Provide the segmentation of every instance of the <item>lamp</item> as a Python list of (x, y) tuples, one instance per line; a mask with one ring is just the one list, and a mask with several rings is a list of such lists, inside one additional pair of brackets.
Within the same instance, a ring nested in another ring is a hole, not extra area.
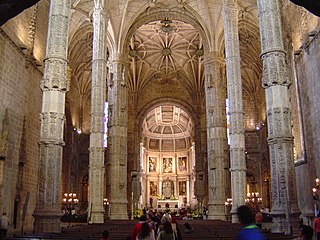
[(316, 178), (315, 181), (315, 187), (312, 188), (313, 198), (315, 200), (320, 201), (318, 200), (319, 198), (318, 194), (319, 190), (319, 182), (320, 182), (319, 178)]
[(263, 198), (259, 197), (259, 192), (251, 192), (253, 193), (248, 192), (247, 195), (247, 199), (246, 197), (245, 202), (249, 205), (253, 207), (262, 203), (262, 199)]
[(75, 205), (79, 203), (79, 199), (77, 197), (76, 193), (71, 192), (69, 193), (64, 193), (64, 198), (62, 200), (62, 206), (63, 204), (65, 211), (66, 209), (65, 214), (67, 214), (72, 215), (72, 211)]
[(232, 206), (232, 198), (227, 198), (226, 203), (225, 201), (225, 206), (229, 207)]

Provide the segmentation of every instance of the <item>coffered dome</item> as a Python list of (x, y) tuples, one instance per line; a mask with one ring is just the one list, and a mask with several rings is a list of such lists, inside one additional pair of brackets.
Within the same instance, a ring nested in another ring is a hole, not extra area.
[(182, 109), (173, 105), (164, 105), (155, 108), (149, 112), (143, 122), (143, 129), (144, 145), (147, 149), (151, 150), (160, 151), (179, 151), (188, 149), (192, 144), (192, 139), (193, 125), (192, 121), (187, 113)]

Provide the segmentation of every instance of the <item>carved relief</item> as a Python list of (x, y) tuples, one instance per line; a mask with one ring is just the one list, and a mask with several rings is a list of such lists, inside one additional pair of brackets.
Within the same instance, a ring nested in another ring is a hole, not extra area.
[(173, 194), (174, 196), (174, 186), (173, 181), (172, 181), (168, 179), (164, 181), (163, 180), (162, 189), (162, 193), (166, 199), (169, 199)]
[(163, 172), (166, 173), (172, 173), (172, 158), (163, 158)]
[(186, 181), (183, 181), (179, 182), (179, 195), (182, 196), (186, 195)]
[(157, 168), (157, 158), (155, 157), (149, 157), (149, 171), (150, 173), (155, 172), (156, 172)]
[(157, 196), (157, 185), (154, 183), (156, 182), (150, 181), (150, 196)]
[(178, 160), (178, 167), (179, 171), (183, 172), (187, 170), (187, 157), (179, 157)]

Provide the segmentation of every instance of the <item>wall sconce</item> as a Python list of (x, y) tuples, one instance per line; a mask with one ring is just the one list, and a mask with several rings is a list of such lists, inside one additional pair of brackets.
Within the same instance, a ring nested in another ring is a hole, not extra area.
[(227, 207), (231, 207), (233, 203), (232, 202), (232, 198), (227, 198), (226, 202), (225, 203), (226, 208)]
[(315, 187), (312, 188), (313, 198), (313, 199), (318, 201), (319, 197), (318, 195), (319, 189), (319, 180), (320, 182), (319, 178), (316, 178), (315, 181)]

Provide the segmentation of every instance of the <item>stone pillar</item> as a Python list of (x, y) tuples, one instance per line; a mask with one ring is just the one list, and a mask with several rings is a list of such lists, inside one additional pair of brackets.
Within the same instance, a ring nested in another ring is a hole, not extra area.
[(159, 177), (159, 196), (162, 197), (162, 177)]
[(187, 198), (187, 205), (191, 204), (190, 203), (190, 178), (191, 177), (187, 176), (187, 184), (186, 182), (187, 186), (186, 184)]
[(104, 107), (106, 99), (106, 62), (107, 58), (106, 35), (107, 22), (105, 8), (105, 0), (94, 1), (93, 24), (93, 46), (92, 69), (91, 105), (90, 133), (89, 162), (89, 188), (88, 199), (90, 212), (88, 215), (90, 223), (104, 223), (104, 210), (103, 201), (105, 189), (104, 147)]
[(109, 117), (109, 156), (108, 163), (110, 166), (110, 188), (110, 205), (111, 203), (110, 219), (127, 219), (127, 175), (127, 124), (128, 119), (127, 117), (128, 111), (127, 106), (128, 102), (127, 97), (127, 89), (125, 77), (125, 67), (124, 62), (121, 62), (120, 56), (116, 56), (112, 61), (110, 67), (110, 75), (108, 87)]
[(141, 176), (140, 176), (139, 172), (133, 171), (131, 174), (132, 189), (133, 199), (133, 209), (131, 210), (135, 210), (138, 209), (139, 201), (141, 194), (141, 184), (140, 180)]
[(43, 92), (42, 109), (40, 116), (41, 123), (40, 134), (40, 143), (39, 186), (36, 207), (33, 215), (35, 218), (34, 227), (35, 232), (60, 232), (61, 204), (61, 174), (62, 152), (64, 144), (63, 138), (65, 114), (65, 95), (68, 90), (68, 86), (66, 77), (67, 73), (67, 60), (68, 32), (70, 8), (70, 0), (53, 0), (50, 2), (49, 21), (47, 39), (45, 64), (44, 73), (40, 87)]
[(286, 54), (284, 50), (281, 22), (281, 17), (278, 0), (258, 0), (258, 5), (262, 51), (261, 58), (263, 61), (263, 86), (266, 90), (266, 100), (268, 127), (268, 141), (270, 153), (272, 184), (271, 182), (272, 194), (272, 208), (271, 213), (273, 218), (272, 231), (277, 233), (284, 232), (287, 234), (291, 234), (291, 227), (296, 228), (296, 222), (299, 212), (297, 204), (293, 155), (293, 139), (291, 129), (291, 108), (288, 88), (291, 83), (287, 73), (286, 58)]
[(246, 172), (245, 149), (245, 139), (243, 103), (242, 94), (242, 87), (240, 63), (240, 50), (239, 45), (238, 22), (238, 10), (235, 0), (224, 0), (223, 11), (224, 30), (226, 58), (227, 78), (227, 86), (229, 103), (230, 125), (230, 158), (231, 184), (233, 205), (231, 210), (232, 218), (232, 222), (237, 222), (238, 220), (236, 214), (237, 207), (245, 204), (246, 192)]
[(221, 64), (222, 60), (219, 56), (219, 52), (212, 52), (207, 56), (205, 64), (205, 78), (206, 104), (207, 118), (208, 166), (208, 178), (209, 200), (208, 206), (209, 212), (208, 219), (217, 219), (226, 220), (225, 211), (225, 202), (226, 198), (225, 191), (226, 187), (225, 162), (228, 160), (227, 155), (227, 144), (226, 121), (226, 86), (221, 75)]

